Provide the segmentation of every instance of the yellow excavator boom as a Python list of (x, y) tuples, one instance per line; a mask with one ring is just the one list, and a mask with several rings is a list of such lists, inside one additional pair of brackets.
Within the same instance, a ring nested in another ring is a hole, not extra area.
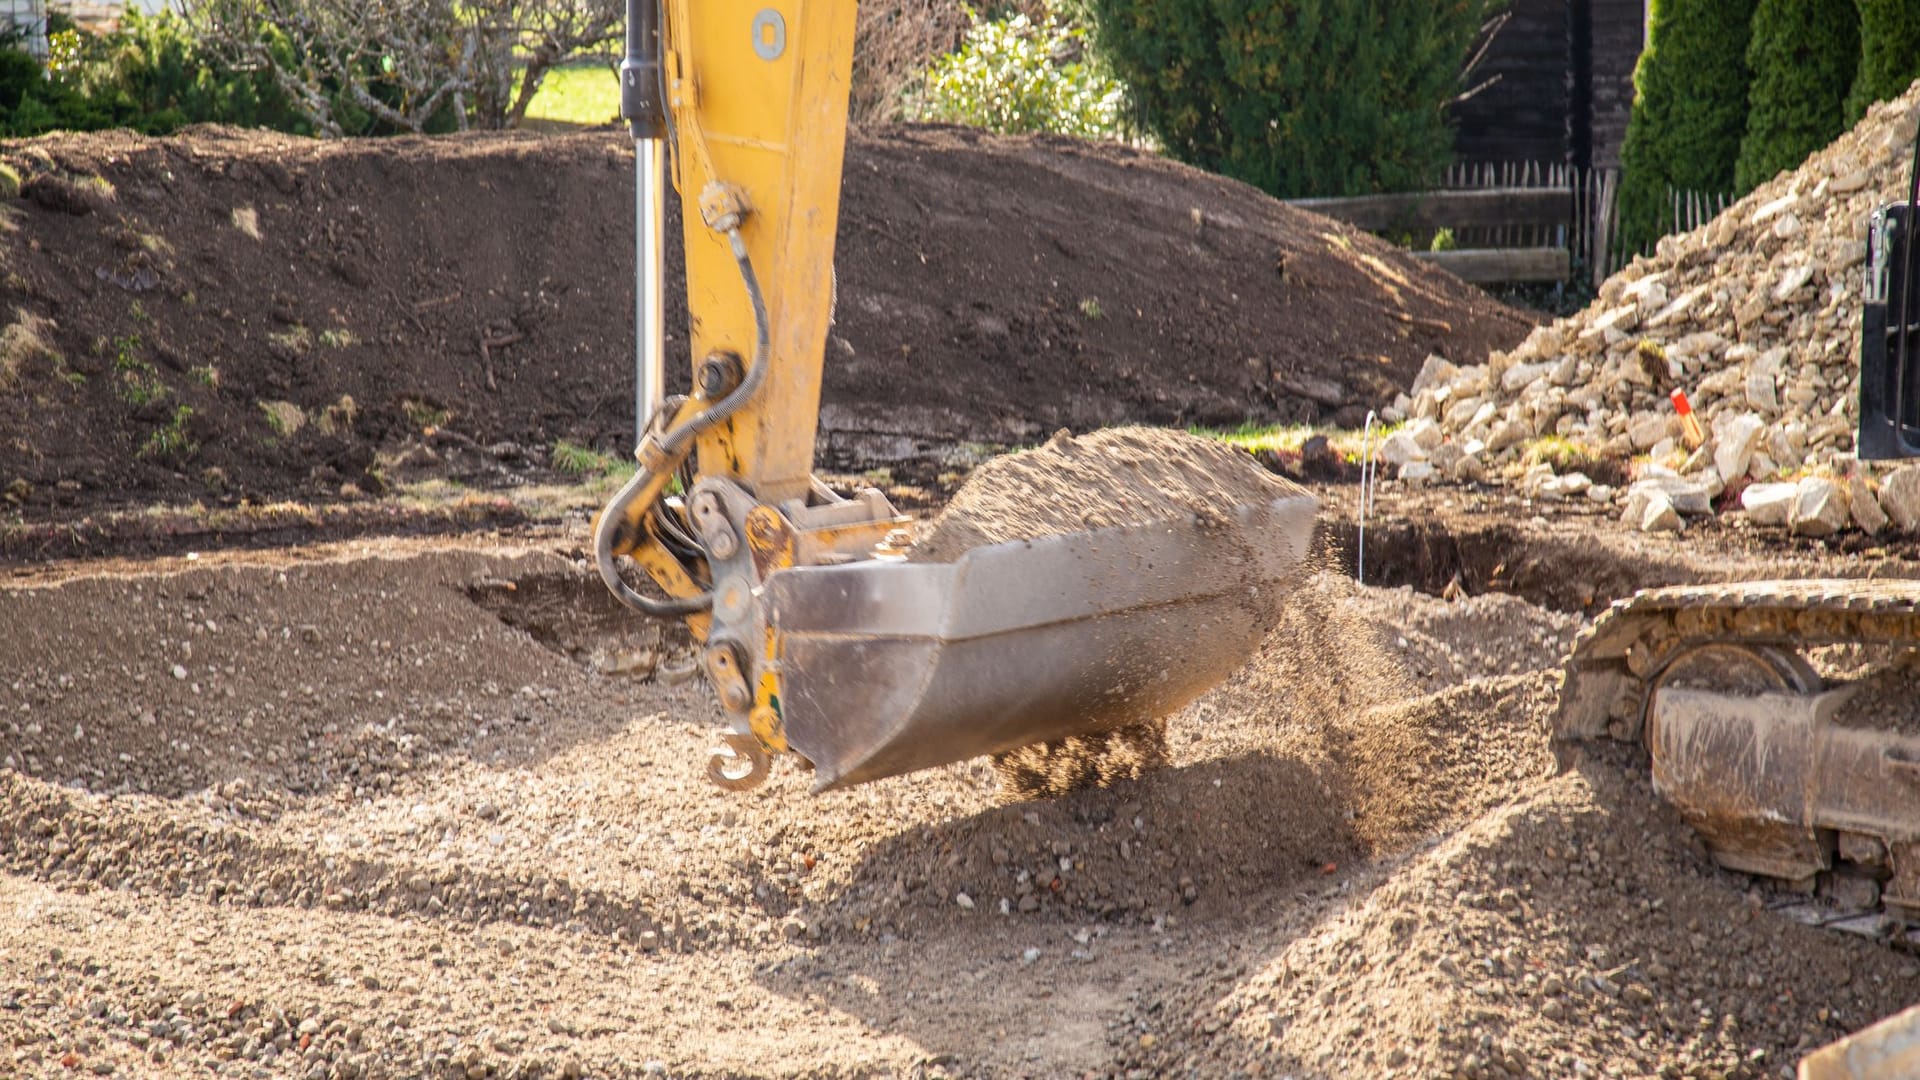
[[(621, 68), (623, 108), (636, 142), (638, 472), (608, 504), (594, 530), (601, 578), (622, 602), (649, 615), (684, 619), (701, 643), (703, 668), (734, 725), (707, 771), (723, 787), (746, 788), (765, 780), (773, 753), (792, 750), (816, 769), (816, 789), (851, 784), (1063, 736), (1140, 722), (1179, 707), (1252, 654), (1284, 590), (1278, 587), (1304, 554), (1316, 507), (1305, 495), (1210, 514), (1208, 522), (1156, 522), (982, 548), (946, 565), (875, 557), (912, 524), (873, 489), (844, 499), (811, 476), (824, 355), (835, 292), (833, 262), (856, 9), (851, 0), (628, 0), (628, 52)], [(694, 391), (683, 399), (661, 400), (664, 172), (681, 197)], [(622, 576), (623, 555), (643, 569), (665, 598), (642, 593)]]

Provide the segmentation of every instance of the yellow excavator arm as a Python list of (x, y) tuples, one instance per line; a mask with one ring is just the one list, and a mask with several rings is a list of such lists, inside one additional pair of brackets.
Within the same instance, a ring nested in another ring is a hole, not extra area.
[[(621, 108), (636, 141), (638, 470), (595, 523), (596, 557), (602, 578), (622, 603), (651, 616), (685, 619), (701, 646), (702, 666), (733, 724), (707, 770), (714, 782), (737, 790), (765, 780), (773, 753), (794, 751), (816, 770), (816, 789), (842, 786), (1088, 731), (1140, 723), (1178, 707), (1239, 665), (1255, 649), (1282, 589), (1260, 587), (1289, 575), (1304, 553), (1315, 510), (1307, 496), (1233, 509), (1227, 516), (1270, 539), (1248, 557), (1216, 521), (1147, 523), (976, 549), (953, 563), (906, 563), (895, 557), (910, 525), (876, 490), (843, 499), (811, 476), (824, 352), (834, 297), (833, 261), (855, 20), (853, 0), (629, 0)], [(661, 398), (665, 177), (682, 197), (693, 390), (684, 400)], [(622, 576), (623, 555), (644, 571), (665, 597), (645, 595)], [(1156, 677), (1135, 688), (1136, 657), (1150, 657)]]
[[(609, 505), (601, 523), (602, 571), (618, 595), (651, 614), (685, 617), (704, 646), (704, 664), (729, 711), (748, 714), (751, 728), (731, 741), (734, 752), (752, 766), (764, 748), (783, 750), (769, 631), (734, 619), (712, 634), (715, 589), (750, 590), (751, 583), (714, 578), (713, 561), (748, 556), (762, 573), (828, 552), (864, 553), (905, 521), (879, 498), (840, 501), (813, 482), (811, 473), (824, 347), (833, 306), (833, 265), (855, 5), (851, 0), (808, 0), (779, 7), (741, 0), (630, 0), (628, 55), (621, 68), (623, 111), (636, 140), (639, 287), (637, 409), (642, 420), (638, 475)], [(684, 249), (695, 391), (683, 400), (662, 402), (663, 195), (669, 179), (685, 205)], [(630, 555), (673, 600), (663, 605), (631, 594), (607, 556)], [(726, 478), (671, 506), (662, 497), (677, 476)], [(790, 503), (807, 524), (801, 529), (771, 506)], [(749, 598), (721, 595), (731, 613), (753, 606)], [(765, 768), (755, 765), (744, 779), (757, 783)], [(671, 139), (670, 170), (662, 152)]]

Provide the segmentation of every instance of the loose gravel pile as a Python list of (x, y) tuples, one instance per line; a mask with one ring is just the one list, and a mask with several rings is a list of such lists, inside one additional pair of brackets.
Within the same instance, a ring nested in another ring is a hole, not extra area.
[[(1654, 531), (1683, 529), (1687, 518), (1709, 514), (1724, 490), (1760, 487), (1743, 501), (1756, 522), (1819, 538), (1847, 530), (1911, 532), (1920, 528), (1920, 469), (1881, 477), (1853, 461), (1868, 221), (1877, 206), (1906, 198), (1920, 98), (1918, 85), (1902, 98), (1872, 107), (1859, 125), (1796, 169), (1767, 182), (1700, 229), (1662, 240), (1654, 256), (1637, 259), (1606, 282), (1592, 307), (1537, 329), (1518, 347), (1465, 367), (1434, 358), (1392, 414), (1415, 422), (1384, 455), (1390, 467), (1413, 480), (1430, 476), (1513, 482), (1537, 497), (1616, 501), (1634, 526)], [(1648, 483), (1627, 491), (1595, 486), (1579, 464), (1525, 459), (1536, 439), (1568, 439), (1575, 453), (1610, 461), (1645, 460)], [(1684, 390), (1707, 440), (1691, 446), (1670, 394)]]
[(710, 789), (700, 774), (720, 712), (701, 684), (610, 673), (601, 651), (520, 630), (587, 571), (570, 553), (431, 550), (390, 541), (379, 548), (124, 568), (0, 591), (6, 683), (0, 683), (0, 910), (0, 1073), (332, 1077), (1247, 1075), (1776, 1075), (1798, 1051), (1909, 1003), (1920, 984), (1913, 961), (1866, 941), (1788, 925), (1739, 877), (1714, 870), (1621, 751), (1558, 774), (1546, 733), (1560, 651), (1576, 620), (1501, 595), (1445, 600), (1316, 574), (1296, 590), (1283, 624), (1248, 667), (1171, 719), (1165, 766), (1105, 789), (1009, 804), (982, 760), (811, 798), (805, 773), (783, 764), (765, 788), (744, 798)]

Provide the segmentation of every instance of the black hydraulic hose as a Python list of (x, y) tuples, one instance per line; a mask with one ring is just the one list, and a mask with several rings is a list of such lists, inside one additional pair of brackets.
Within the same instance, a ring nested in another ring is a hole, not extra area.
[[(730, 417), (751, 400), (765, 382), (770, 350), (770, 319), (763, 294), (743, 240), (736, 228), (728, 230), (729, 242), (754, 312), (756, 337), (753, 359), (740, 385), (714, 405), (707, 408), (662, 437), (658, 446), (664, 459), (677, 462), (689, 449), (694, 438)], [(712, 609), (712, 594), (658, 600), (638, 593), (621, 578), (613, 549), (627, 506), (655, 477), (644, 465), (607, 504), (596, 531), (596, 563), (604, 583), (621, 603), (652, 616), (662, 618), (681, 617)]]
[(728, 231), (729, 243), (751, 303), (755, 321), (756, 338), (753, 358), (741, 383), (720, 401), (679, 426), (662, 439), (660, 449), (670, 457), (677, 458), (687, 449), (694, 438), (725, 420), (739, 410), (756, 394), (766, 377), (770, 347), (770, 318), (756, 274), (743, 241), (736, 227)]
[(624, 518), (624, 506), (638, 495), (651, 476), (643, 467), (637, 471), (613, 498), (603, 512), (596, 533), (596, 564), (605, 585), (623, 605), (657, 618), (679, 618), (712, 609), (713, 598), (710, 592), (690, 597), (676, 597), (663, 600), (645, 596), (629, 586), (620, 574), (613, 550), (615, 537)]

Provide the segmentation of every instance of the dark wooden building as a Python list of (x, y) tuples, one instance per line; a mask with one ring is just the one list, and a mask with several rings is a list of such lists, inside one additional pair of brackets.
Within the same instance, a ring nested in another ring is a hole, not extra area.
[(1465, 79), (1466, 87), (1478, 90), (1452, 107), (1451, 114), (1456, 130), (1456, 158), (1462, 162), (1561, 162), (1582, 168), (1617, 168), (1632, 101), (1632, 73), (1645, 39), (1645, 0), (1511, 0), (1504, 20)]

